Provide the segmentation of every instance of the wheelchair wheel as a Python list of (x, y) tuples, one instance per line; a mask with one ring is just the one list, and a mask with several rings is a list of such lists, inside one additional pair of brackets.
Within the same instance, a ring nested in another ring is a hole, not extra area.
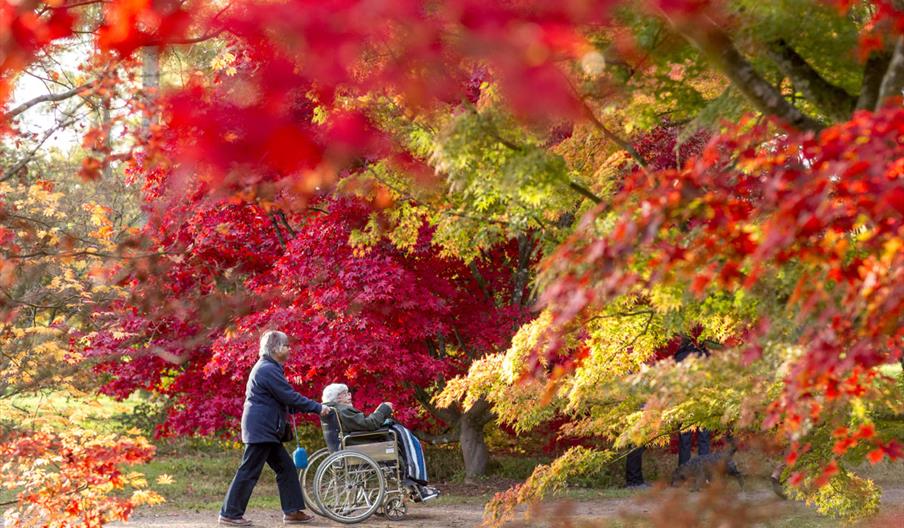
[(313, 490), (313, 481), (317, 470), (323, 461), (330, 453), (327, 448), (322, 448), (310, 456), (308, 460), (308, 466), (299, 474), (299, 479), (305, 504), (311, 511), (320, 516), (325, 516), (314, 499)]
[(399, 521), (404, 519), (407, 513), (407, 506), (401, 497), (394, 497), (387, 500), (383, 507), (383, 512), (386, 518), (391, 521)]
[(385, 491), (385, 480), (381, 469), (374, 460), (363, 454), (350, 451), (340, 451), (331, 455), (321, 462), (313, 480), (313, 489), (315, 501), (322, 514), (337, 522), (349, 524), (363, 521), (372, 515), (383, 503)]

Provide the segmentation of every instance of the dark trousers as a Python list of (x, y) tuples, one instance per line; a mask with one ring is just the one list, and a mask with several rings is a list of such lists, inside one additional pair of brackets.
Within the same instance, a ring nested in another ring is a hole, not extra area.
[(296, 468), (292, 459), (281, 443), (245, 444), (242, 461), (228, 490), (220, 514), (225, 517), (234, 518), (239, 518), (243, 516), (254, 488), (259, 478), (265, 461), (276, 474), (281, 506), (284, 513), (290, 513), (304, 509), (305, 505)]
[[(679, 433), (679, 447), (678, 452), (679, 456), (678, 465), (681, 466), (690, 460), (693, 440), (693, 431)], [(697, 448), (698, 455), (710, 454), (710, 441), (711, 433), (707, 430), (698, 428), (697, 433), (698, 450)]]
[(642, 471), (642, 456), (645, 449), (644, 447), (639, 447), (629, 453), (626, 458), (626, 485), (630, 486), (644, 484), (644, 479)]

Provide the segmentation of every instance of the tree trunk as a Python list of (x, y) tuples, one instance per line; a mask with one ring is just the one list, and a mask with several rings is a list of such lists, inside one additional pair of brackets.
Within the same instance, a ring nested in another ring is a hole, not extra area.
[(485, 474), (489, 460), (489, 451), (484, 438), (484, 428), (487, 422), (483, 422), (469, 418), (467, 414), (463, 414), (461, 419), (459, 430), (459, 438), (465, 469), (465, 473), (466, 481), (470, 481), (475, 477), (480, 476)]
[(465, 467), (465, 473), (466, 481), (470, 481), (475, 477), (485, 475), (490, 457), (484, 434), (485, 425), (492, 419), (489, 402), (481, 398), (465, 412), (461, 414), (459, 421), (459, 440)]
[(104, 132), (104, 157), (102, 171), (102, 177), (105, 182), (110, 182), (113, 174), (112, 166), (109, 159), (112, 151), (112, 120), (110, 108), (111, 102), (109, 98), (104, 98), (101, 102), (102, 106), (101, 115), (102, 123), (101, 127)]
[[(459, 404), (446, 408), (438, 408), (432, 404), (430, 397), (422, 388), (415, 388), (415, 396), (417, 400), (434, 417), (444, 422), (450, 426), (449, 436), (443, 435), (436, 437), (429, 435), (418, 435), (422, 440), (432, 443), (447, 443), (453, 440), (457, 434), (465, 469), (466, 481), (485, 474), (490, 457), (484, 434), (484, 428), (493, 418), (489, 404), (485, 399), (480, 399), (465, 412)], [(428, 341), (428, 346), (433, 346)]]
[(876, 110), (880, 109), (885, 103), (888, 98), (901, 96), (904, 89), (904, 36), (899, 36), (897, 40), (891, 60), (880, 87)]
[(142, 128), (145, 135), (149, 133), (151, 125), (156, 124), (158, 120), (153, 107), (152, 102), (156, 97), (160, 84), (160, 48), (156, 46), (148, 46), (142, 49), (142, 88), (149, 104), (149, 108), (146, 112), (142, 121)]

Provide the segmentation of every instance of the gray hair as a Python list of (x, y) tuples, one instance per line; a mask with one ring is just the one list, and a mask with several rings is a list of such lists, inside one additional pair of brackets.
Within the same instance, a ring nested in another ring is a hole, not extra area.
[(259, 356), (273, 359), (272, 354), (281, 347), (288, 345), (288, 338), (286, 334), (281, 331), (266, 331), (260, 338), (259, 351)]
[(323, 390), (322, 397), (322, 403), (328, 403), (335, 402), (338, 398), (341, 395), (349, 390), (347, 385), (339, 383), (328, 384)]

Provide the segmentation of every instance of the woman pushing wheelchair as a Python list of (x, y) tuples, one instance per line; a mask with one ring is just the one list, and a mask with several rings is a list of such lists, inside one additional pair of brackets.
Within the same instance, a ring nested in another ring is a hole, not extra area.
[[(427, 486), (427, 475), (421, 444), (409, 430), (391, 420), (392, 404), (385, 403), (369, 416), (352, 407), (350, 391), (345, 384), (331, 384), (324, 389), (322, 405), (295, 392), (285, 377), (284, 366), (291, 353), (288, 337), (282, 331), (268, 331), (261, 336), (258, 353), (259, 359), (249, 374), (242, 417), (242, 440), (245, 445), (242, 461), (228, 490), (218, 519), (221, 526), (251, 526), (251, 522), (243, 517), (250, 497), (265, 463), (275, 471), (284, 524), (301, 524), (314, 519), (303, 510), (309, 506), (314, 512), (342, 523), (361, 522), (376, 512), (390, 519), (401, 519), (406, 513), (405, 499), (409, 497), (418, 502), (436, 498), (439, 492)], [(281, 444), (294, 438), (294, 427), (289, 425), (289, 414), (300, 412), (320, 414), (328, 447), (312, 455), (299, 476), (294, 460)], [(313, 485), (308, 495), (307, 483)]]
[(291, 353), (287, 334), (277, 331), (268, 331), (262, 335), (259, 345), (259, 360), (251, 370), (247, 383), (241, 425), (244, 448), (242, 461), (228, 490), (218, 519), (219, 525), (236, 526), (251, 526), (251, 522), (243, 517), (250, 498), (265, 463), (275, 471), (281, 506), (284, 514), (284, 524), (301, 524), (314, 519), (305, 512), (305, 503), (294, 463), (282, 444), (292, 432), (288, 424), (288, 414), (301, 412), (318, 413), (323, 417), (332, 413), (331, 409), (301, 395), (292, 388), (285, 377), (284, 366)]
[(351, 392), (347, 385), (340, 383), (333, 383), (324, 388), (322, 396), (323, 407), (334, 409), (333, 415), (321, 415), (321, 421), (326, 433), (333, 425), (333, 418), (338, 419), (338, 424), (344, 434), (385, 430), (394, 432), (403, 468), (403, 477), (402, 484), (409, 489), (414, 502), (422, 502), (437, 498), (440, 492), (427, 485), (427, 471), (424, 457), (420, 442), (412, 432), (392, 419), (393, 405), (388, 402), (381, 403), (374, 412), (368, 415), (352, 406)]

